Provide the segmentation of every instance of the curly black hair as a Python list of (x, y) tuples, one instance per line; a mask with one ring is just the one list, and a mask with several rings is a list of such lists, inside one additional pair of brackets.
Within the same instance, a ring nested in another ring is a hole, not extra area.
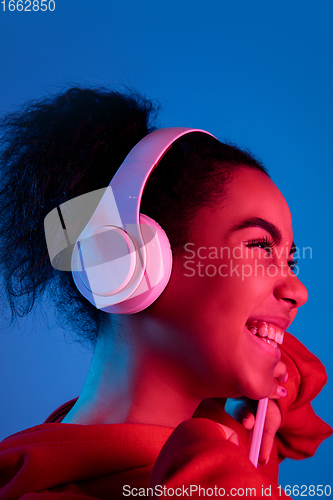
[[(51, 266), (44, 235), (44, 218), (54, 208), (67, 201), (85, 193), (106, 187), (126, 156), (138, 141), (155, 129), (158, 106), (139, 94), (131, 91), (120, 92), (104, 89), (71, 88), (61, 94), (28, 103), (21, 111), (6, 115), (0, 122), (0, 205), (1, 209), (0, 230), (0, 262), (4, 293), (10, 306), (12, 322), (16, 317), (27, 315), (46, 290), (55, 303), (62, 326), (71, 328), (78, 333), (80, 341), (94, 344), (106, 313), (97, 309), (81, 296), (74, 284), (71, 273), (57, 270)], [(232, 171), (242, 166), (258, 169), (268, 175), (264, 167), (249, 153), (232, 144), (224, 144), (205, 134), (192, 133), (178, 140), (162, 160), (149, 179), (142, 198), (141, 212), (155, 219), (166, 230), (174, 254), (181, 252), (189, 236), (194, 215), (199, 208), (217, 203), (224, 196), (226, 183)]]

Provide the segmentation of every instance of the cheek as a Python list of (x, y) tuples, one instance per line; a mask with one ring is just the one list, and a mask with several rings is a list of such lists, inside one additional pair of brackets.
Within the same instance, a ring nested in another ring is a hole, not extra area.
[(175, 264), (169, 284), (157, 302), (167, 316), (183, 323), (184, 318), (191, 322), (199, 321), (201, 325), (212, 315), (222, 321), (237, 317), (244, 324), (250, 313), (259, 306), (272, 291), (272, 279), (257, 272), (252, 261), (239, 259), (199, 260), (190, 261), (180, 259)]

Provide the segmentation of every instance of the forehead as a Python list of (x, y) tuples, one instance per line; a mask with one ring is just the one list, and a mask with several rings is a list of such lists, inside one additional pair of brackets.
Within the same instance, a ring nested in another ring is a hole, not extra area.
[(198, 221), (201, 231), (205, 232), (203, 227), (208, 225), (212, 228), (212, 224), (216, 224), (220, 232), (223, 227), (227, 231), (244, 220), (252, 218), (261, 218), (270, 222), (279, 228), (284, 238), (288, 240), (292, 241), (292, 223), (290, 211), (287, 203), (280, 191), (271, 179), (261, 171), (244, 167), (234, 172), (228, 183), (226, 194), (220, 205), (207, 211), (203, 210), (199, 216)]

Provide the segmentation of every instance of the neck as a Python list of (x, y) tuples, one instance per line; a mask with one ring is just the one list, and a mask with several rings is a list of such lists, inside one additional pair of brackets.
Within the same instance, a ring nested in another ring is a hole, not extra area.
[(83, 389), (77, 402), (62, 422), (86, 425), (93, 424), (132, 423), (158, 425), (173, 428), (183, 421), (192, 417), (195, 410), (200, 402), (200, 398), (190, 394), (182, 380), (182, 375), (163, 352), (163, 349), (146, 350), (140, 335), (126, 335), (122, 329), (118, 328), (114, 338), (110, 340), (111, 335), (100, 334), (95, 350), (91, 365)]

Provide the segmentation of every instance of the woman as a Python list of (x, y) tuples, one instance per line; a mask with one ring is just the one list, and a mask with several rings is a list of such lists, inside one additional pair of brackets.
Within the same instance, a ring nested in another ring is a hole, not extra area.
[[(278, 460), (286, 456), (300, 458), (311, 455), (331, 430), (314, 413), (309, 402), (320, 390), (326, 379), (324, 367), (296, 339), (284, 333), (308, 295), (294, 272), (292, 228), (289, 207), (262, 165), (248, 153), (202, 133), (191, 133), (176, 141), (149, 178), (143, 194), (141, 212), (157, 221), (167, 234), (172, 247), (173, 263), (170, 280), (164, 291), (150, 307), (136, 314), (109, 314), (95, 307), (78, 292), (71, 273), (51, 267), (44, 235), (44, 218), (56, 207), (83, 194), (106, 187), (130, 150), (153, 129), (154, 109), (150, 102), (136, 95), (126, 95), (115, 92), (71, 89), (58, 97), (30, 104), (22, 113), (8, 116), (4, 122), (1, 205), (3, 209), (1, 255), (5, 289), (14, 315), (29, 312), (37, 298), (46, 290), (50, 293), (63, 320), (77, 331), (83, 340), (90, 341), (95, 349), (92, 364), (80, 396), (54, 412), (45, 423), (6, 439), (2, 444), (0, 463), (4, 478), (0, 498), (56, 498), (121, 498), (129, 496), (189, 495), (203, 495), (198, 486), (205, 489), (206, 494), (244, 496), (238, 488), (256, 488), (256, 496), (283, 496), (276, 483)], [(242, 426), (224, 411), (225, 399), (243, 396), (257, 400), (269, 395), (271, 399), (267, 417), (268, 435), (280, 428), (278, 438), (266, 437), (260, 459), (262, 466), (256, 470), (248, 459), (248, 430), (254, 423), (249, 415)]]

